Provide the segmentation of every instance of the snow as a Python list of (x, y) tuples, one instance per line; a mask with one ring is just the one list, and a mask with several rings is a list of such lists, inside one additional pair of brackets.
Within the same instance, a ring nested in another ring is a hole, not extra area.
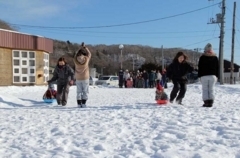
[[(56, 103), (50, 104), (43, 103), (42, 98), (47, 86), (15, 87), (16, 86), (0, 87), (0, 152), (1, 158), (18, 158), (22, 157), (27, 158), (33, 157), (56, 158), (73, 158), (71, 157), (88, 158), (207, 158), (240, 158), (240, 109), (239, 105), (240, 99), (240, 85), (216, 85), (216, 96), (214, 107), (210, 108), (206, 108), (202, 107), (201, 92), (201, 85), (197, 83), (188, 85), (188, 90), (183, 101), (184, 106), (173, 104), (165, 106), (156, 105), (154, 98), (154, 93), (155, 89), (124, 89), (92, 86), (90, 89), (89, 100), (87, 103), (87, 108), (82, 109), (76, 108), (76, 86), (70, 88), (69, 100), (66, 107), (57, 106)], [(172, 88), (171, 83), (166, 91), (169, 95)]]

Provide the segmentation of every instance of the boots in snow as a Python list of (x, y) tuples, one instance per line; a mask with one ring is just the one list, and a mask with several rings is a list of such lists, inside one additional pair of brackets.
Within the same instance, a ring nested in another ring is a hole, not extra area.
[(81, 108), (82, 106), (82, 100), (77, 100), (78, 108)]
[(203, 106), (204, 107), (212, 107), (213, 103), (213, 100), (205, 100)]
[(85, 108), (86, 108), (86, 101), (88, 101), (83, 99), (82, 102), (82, 106), (80, 107)]

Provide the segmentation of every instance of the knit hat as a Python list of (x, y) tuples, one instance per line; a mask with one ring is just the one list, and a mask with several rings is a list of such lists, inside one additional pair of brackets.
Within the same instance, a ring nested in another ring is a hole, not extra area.
[(213, 53), (213, 49), (211, 44), (209, 42), (204, 48), (204, 52), (207, 53)]
[(156, 90), (163, 91), (164, 90), (162, 86), (158, 83), (156, 87), (158, 89)]

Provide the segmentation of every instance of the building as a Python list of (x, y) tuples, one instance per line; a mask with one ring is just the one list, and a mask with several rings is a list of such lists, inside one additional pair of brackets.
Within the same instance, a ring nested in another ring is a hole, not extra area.
[(53, 53), (53, 40), (39, 36), (31, 35), (14, 31), (0, 29), (0, 86), (7, 86), (14, 85), (18, 86), (33, 85), (41, 85), (46, 84), (46, 82), (49, 78), (49, 53)]
[[(224, 60), (224, 83), (230, 83), (230, 74), (231, 62), (227, 60)], [(235, 82), (240, 81), (240, 66), (234, 63), (233, 78), (234, 83), (237, 83)]]

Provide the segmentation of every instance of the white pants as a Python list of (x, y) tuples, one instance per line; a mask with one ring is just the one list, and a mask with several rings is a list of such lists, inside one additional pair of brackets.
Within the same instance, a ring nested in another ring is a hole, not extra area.
[(76, 80), (77, 92), (77, 100), (86, 100), (88, 99), (89, 87), (89, 80)]
[(217, 81), (217, 77), (214, 75), (207, 75), (209, 76), (205, 76), (201, 77), (202, 89), (202, 97), (203, 101), (208, 100), (214, 100), (215, 98), (214, 92), (215, 94), (214, 88), (215, 84)]

